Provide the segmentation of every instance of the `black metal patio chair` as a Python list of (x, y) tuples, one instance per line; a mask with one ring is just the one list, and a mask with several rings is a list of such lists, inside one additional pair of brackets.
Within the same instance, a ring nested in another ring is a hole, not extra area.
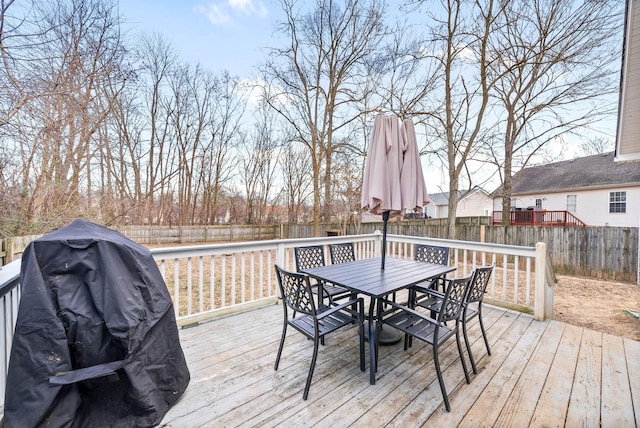
[[(494, 265), (475, 268), (471, 275), (471, 284), (463, 302), (463, 308), (459, 318), (462, 325), (463, 335), (473, 372), (478, 373), (476, 364), (471, 349), (470, 342), (468, 336), (468, 325), (471, 320), (477, 317), (479, 322), (480, 327), (488, 355), (491, 355), (490, 347), (483, 322), (482, 315), (482, 305), (485, 292), (492, 273), (494, 269)], [(416, 307), (422, 307), (430, 311), (431, 316), (441, 310), (442, 302), (444, 298), (443, 294), (435, 290), (429, 290), (426, 294), (427, 298), (422, 299), (416, 303)]]
[[(415, 251), (414, 260), (422, 262), (445, 265), (449, 265), (449, 248), (445, 247), (427, 245), (419, 244), (415, 244)], [(423, 283), (417, 284), (409, 288), (409, 307), (415, 307), (416, 300), (421, 300), (419, 294), (424, 295), (428, 290), (437, 289), (442, 289), (442, 282), (445, 277), (439, 277)]]
[[(294, 250), (296, 266), (296, 270), (300, 272), (305, 269), (315, 268), (316, 267), (325, 266), (324, 248), (319, 245), (317, 246), (294, 247)], [(320, 287), (323, 291), (323, 297), (328, 297), (329, 301), (333, 301), (348, 297), (351, 295), (349, 290), (341, 286), (324, 282), (323, 283), (313, 282), (312, 287), (315, 294)], [(323, 299), (319, 299), (320, 303)]]
[[(358, 322), (360, 365), (361, 371), (365, 371), (364, 340), (364, 303), (362, 298), (352, 299), (340, 304), (331, 303), (318, 309), (314, 301), (312, 288), (307, 274), (290, 272), (275, 265), (281, 295), (283, 300), (284, 320), (281, 339), (275, 363), (274, 370), (278, 370), (280, 358), (282, 353), (288, 325), (292, 327), (309, 339), (313, 340), (313, 353), (302, 399), (307, 399), (317, 358), (319, 345), (326, 335), (351, 324)], [(297, 316), (289, 316), (288, 309), (292, 310)]]
[(466, 346), (472, 367), (474, 373), (478, 373), (470, 345), (467, 332), (467, 326), (470, 320), (477, 316), (488, 355), (491, 355), (490, 348), (485, 329), (482, 316), (483, 299), (491, 276), (494, 269), (494, 265), (489, 266), (477, 267), (473, 272), (471, 286), (464, 304), (461, 316), (463, 330), (463, 334)]
[(354, 247), (352, 243), (336, 243), (329, 245), (331, 261), (332, 264), (338, 264), (355, 261), (356, 260), (355, 255)]
[[(471, 382), (464, 358), (460, 338), (460, 321), (463, 304), (471, 283), (471, 277), (451, 279), (444, 280), (445, 288), (440, 305), (440, 311), (433, 313), (437, 316), (433, 318), (407, 306), (401, 305), (387, 299), (384, 303), (392, 307), (395, 311), (381, 322), (405, 333), (405, 350), (407, 343), (406, 336), (414, 337), (427, 343), (432, 347), (434, 363), (446, 410), (450, 412), (450, 405), (440, 366), (438, 350), (447, 340), (455, 336), (458, 351), (467, 383)], [(448, 326), (446, 322), (453, 322), (453, 326)]]

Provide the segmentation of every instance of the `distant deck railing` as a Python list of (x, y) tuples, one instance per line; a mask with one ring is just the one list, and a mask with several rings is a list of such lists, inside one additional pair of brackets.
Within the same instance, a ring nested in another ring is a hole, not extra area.
[[(357, 259), (380, 256), (382, 244), (382, 234), (370, 234), (301, 239), (275, 240), (237, 243), (155, 248), (151, 250), (173, 299), (177, 321), (180, 326), (192, 325), (212, 318), (277, 302), (277, 287), (274, 266), (276, 262), (287, 269), (295, 270), (293, 247), (309, 245), (325, 245), (327, 263), (329, 264), (328, 243), (350, 242), (354, 244)], [(414, 258), (414, 244), (427, 244), (450, 247), (451, 264), (458, 267), (455, 276), (467, 275), (478, 265), (494, 264), (495, 268), (486, 295), (486, 302), (533, 314), (539, 321), (552, 317), (553, 301), (553, 280), (546, 252), (546, 244), (538, 243), (535, 248), (397, 235), (388, 235), (386, 257)], [(8, 364), (20, 298), (20, 260), (0, 268), (0, 308), (3, 325), (0, 331), (0, 405), (3, 405)]]
[[(546, 210), (513, 210), (509, 212), (509, 224), (521, 226), (557, 226), (561, 227), (568, 226), (579, 226), (584, 227), (586, 224), (570, 212), (559, 210), (554, 211)], [(497, 225), (502, 224), (503, 211), (493, 211), (492, 220), (492, 224)]]

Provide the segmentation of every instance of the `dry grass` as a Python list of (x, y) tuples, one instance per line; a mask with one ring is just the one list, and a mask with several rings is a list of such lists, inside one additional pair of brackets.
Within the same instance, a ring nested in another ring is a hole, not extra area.
[(630, 283), (597, 280), (591, 278), (564, 276), (557, 275), (558, 281), (554, 289), (554, 319), (599, 331), (640, 341), (640, 320), (625, 312), (625, 308), (640, 314), (640, 286)]

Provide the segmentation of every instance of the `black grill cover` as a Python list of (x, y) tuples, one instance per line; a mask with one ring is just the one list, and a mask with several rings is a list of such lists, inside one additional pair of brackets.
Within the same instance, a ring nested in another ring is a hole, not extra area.
[(189, 383), (190, 377), (179, 339), (171, 297), (156, 264), (148, 250), (116, 232), (89, 222), (77, 220), (70, 225), (32, 242), (23, 253), (21, 272), (21, 299), (11, 353), (5, 397), (5, 427), (105, 427), (146, 427), (158, 424), (171, 406), (180, 398)]

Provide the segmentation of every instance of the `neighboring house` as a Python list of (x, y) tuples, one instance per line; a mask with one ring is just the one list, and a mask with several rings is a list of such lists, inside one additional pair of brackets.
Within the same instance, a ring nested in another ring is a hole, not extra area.
[[(637, 227), (640, 214), (640, 163), (624, 163), (614, 162), (614, 153), (612, 152), (523, 169), (514, 175), (511, 206), (516, 209), (525, 209), (553, 211), (568, 211), (590, 226), (608, 226)], [(502, 211), (502, 188), (494, 192), (493, 207), (495, 211)]]
[[(458, 203), (456, 217), (483, 216), (490, 216), (492, 209), (492, 199), (488, 192), (477, 186), (467, 191), (458, 191)], [(429, 194), (429, 204), (423, 209), (430, 218), (448, 218), (448, 212), (449, 192)]]

